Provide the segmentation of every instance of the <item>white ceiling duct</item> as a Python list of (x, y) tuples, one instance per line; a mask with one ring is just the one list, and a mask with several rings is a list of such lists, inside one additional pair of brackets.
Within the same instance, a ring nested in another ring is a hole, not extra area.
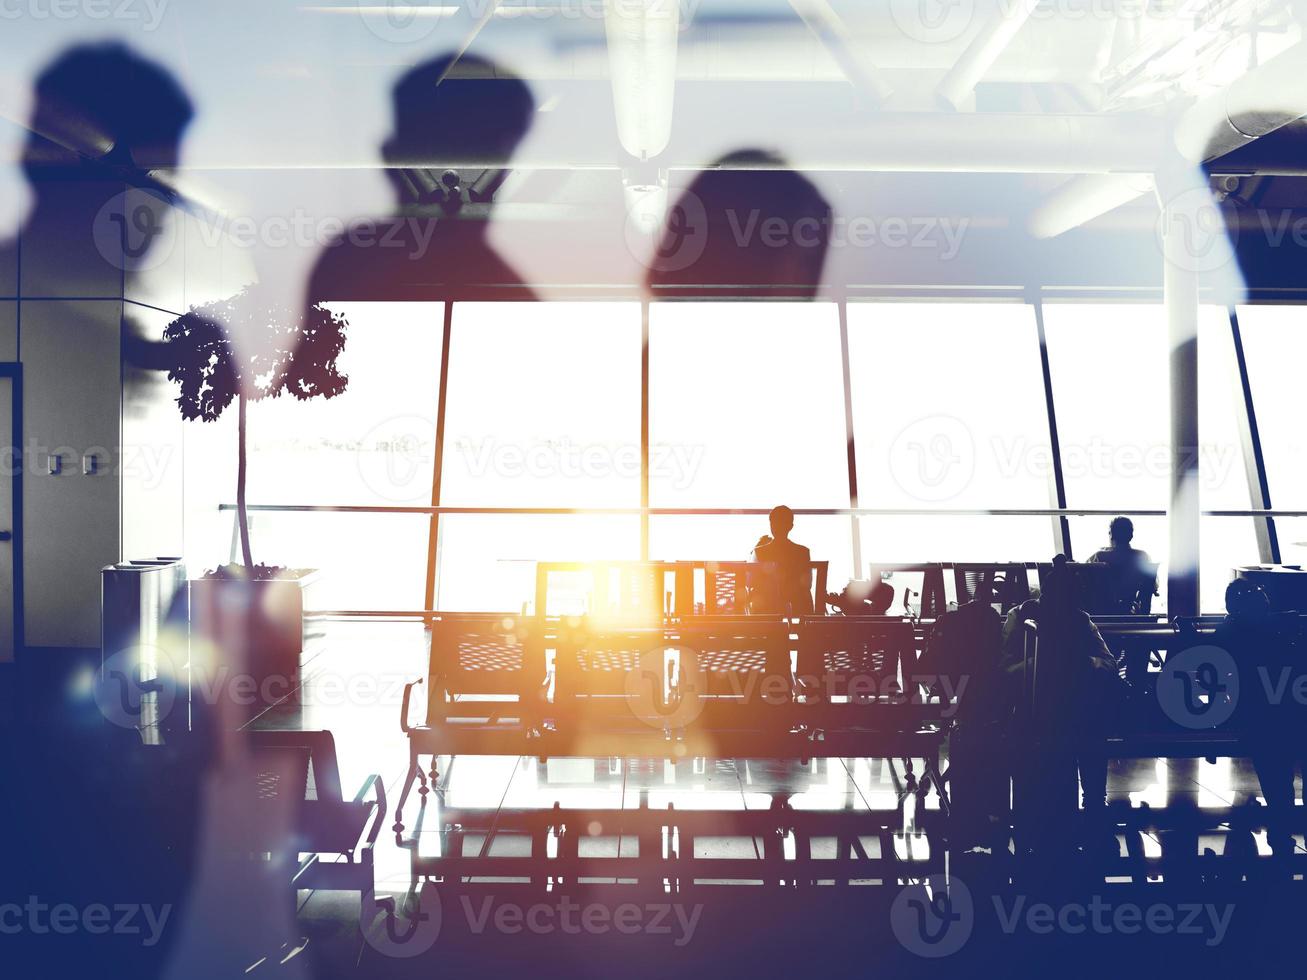
[(680, 23), (679, 0), (605, 0), (604, 13), (613, 94), (619, 139), (626, 151), (642, 160), (656, 156), (668, 145), (671, 132), (676, 75), (677, 43)]
[[(1194, 166), (1227, 154), (1307, 114), (1307, 76), (1301, 68), (1307, 55), (1307, 40), (1294, 45), (1235, 80), (1228, 88), (1197, 101), (1179, 116), (1171, 133), (1172, 143), (1168, 156), (1158, 159), (1155, 169), (1180, 164)], [(1121, 174), (1100, 177), (1083, 177), (1067, 182), (1036, 208), (1029, 221), (1030, 230), (1037, 238), (1053, 237), (1093, 219), (1148, 192), (1149, 184), (1137, 175)]]

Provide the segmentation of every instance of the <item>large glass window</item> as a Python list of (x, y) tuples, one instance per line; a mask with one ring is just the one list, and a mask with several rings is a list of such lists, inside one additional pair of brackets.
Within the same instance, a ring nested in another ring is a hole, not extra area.
[(838, 312), (833, 303), (657, 303), (650, 310), (650, 498), (654, 507), (769, 507), (782, 503), (795, 507), (849, 507), (848, 479)]
[[(250, 504), (333, 505), (424, 505), (430, 502), (441, 351), (441, 303), (333, 303), (349, 319), (349, 331), (338, 365), (350, 383), (338, 397), (302, 402), (288, 396), (253, 403), (249, 410), (247, 495)], [(322, 569), (321, 585), (311, 598), (315, 608), (420, 609), (428, 545), (427, 518), (385, 514), (356, 515), (255, 513), (252, 520), (251, 539), (255, 562)], [(184, 428), (186, 556), (194, 573), (225, 563), (235, 556), (232, 512), (219, 512), (219, 505), (235, 502), (236, 414), (234, 405), (215, 423), (186, 422)]]
[[(1043, 309), (1068, 506), (1095, 509), (1166, 509), (1168, 505), (1170, 463), (1168, 349), (1164, 312), (1161, 305), (1045, 303)], [(1148, 549), (1165, 554), (1165, 543), (1152, 542)]]
[[(1307, 433), (1300, 402), (1302, 365), (1307, 362), (1307, 312), (1300, 305), (1240, 306), (1238, 313), (1272, 505), (1281, 509), (1307, 509)], [(1275, 518), (1282, 562), (1295, 564), (1307, 563), (1307, 520), (1299, 518)]]
[(465, 515), (444, 515), (440, 523), (437, 608), (444, 610), (510, 612), (533, 611), (537, 561), (578, 562), (608, 560), (637, 560), (640, 552), (640, 524), (637, 516), (609, 515)]
[[(1240, 439), (1237, 420), (1243, 411), (1241, 388), (1228, 314), (1225, 309), (1204, 307), (1201, 312), (1199, 339), (1200, 504), (1204, 510), (1248, 510), (1252, 504)], [(1202, 612), (1224, 612), (1224, 592), (1233, 567), (1259, 561), (1254, 522), (1246, 517), (1203, 517), (1201, 523), (1200, 603)]]
[(458, 303), (454, 309), (448, 382), (441, 501), (446, 506), (585, 507), (640, 506), (641, 327), (638, 303), (517, 303)]
[(1301, 393), (1303, 382), (1303, 365), (1307, 363), (1307, 310), (1300, 306), (1242, 306), (1237, 311), (1243, 340), (1272, 503), (1280, 509), (1307, 509), (1307, 425), (1303, 424)]
[[(865, 303), (851, 303), (848, 309), (850, 361), (859, 502), (868, 508), (973, 509), (1048, 508), (1053, 467), (1033, 308), (1019, 303)], [(999, 519), (983, 516), (952, 516), (936, 518), (873, 517), (860, 519), (864, 558), (877, 562), (976, 560), (979, 552), (989, 559), (1045, 559), (1052, 551), (1052, 526), (1046, 517)]]

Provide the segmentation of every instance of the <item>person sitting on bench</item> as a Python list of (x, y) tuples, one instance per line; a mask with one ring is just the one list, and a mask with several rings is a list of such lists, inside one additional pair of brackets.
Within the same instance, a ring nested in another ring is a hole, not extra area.
[(1146, 613), (1156, 590), (1156, 582), (1151, 559), (1146, 552), (1131, 545), (1134, 533), (1133, 523), (1128, 517), (1118, 516), (1109, 525), (1109, 546), (1096, 552), (1090, 561), (1109, 565), (1113, 570), (1113, 608), (1102, 612), (1122, 615)]
[(753, 561), (766, 567), (751, 577), (750, 611), (755, 614), (812, 615), (813, 609), (811, 578), (811, 554), (807, 547), (790, 540), (789, 535), (794, 525), (794, 513), (789, 507), (782, 505), (771, 510), (769, 517), (771, 536), (763, 535), (753, 550)]

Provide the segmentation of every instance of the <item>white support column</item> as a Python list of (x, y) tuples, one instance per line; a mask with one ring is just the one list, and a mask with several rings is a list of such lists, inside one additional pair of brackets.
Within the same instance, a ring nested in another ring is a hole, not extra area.
[(1168, 613), (1175, 615), (1197, 615), (1199, 611), (1199, 540), (1200, 534), (1198, 388), (1198, 319), (1199, 279), (1187, 234), (1197, 217), (1184, 208), (1184, 201), (1193, 199), (1181, 197), (1163, 205), (1162, 227), (1164, 300), (1168, 327), (1171, 453), (1171, 479), (1169, 509)]

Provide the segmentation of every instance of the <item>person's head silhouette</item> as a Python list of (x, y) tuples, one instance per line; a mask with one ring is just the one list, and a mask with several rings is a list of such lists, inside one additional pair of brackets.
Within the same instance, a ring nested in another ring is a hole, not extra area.
[(1270, 600), (1265, 590), (1255, 583), (1246, 579), (1235, 579), (1228, 584), (1225, 591), (1225, 605), (1228, 615), (1235, 618), (1250, 620), (1265, 618), (1270, 612), (1271, 608)]
[[(432, 187), (443, 169), (468, 168), (493, 171), (506, 165), (529, 128), (536, 106), (528, 85), (499, 66), (475, 55), (446, 55), (413, 68), (399, 79), (393, 90), (393, 129), (381, 152), (387, 165), (423, 175), (410, 183), (399, 173), (392, 173), (392, 180), (402, 201), (422, 198), (423, 188)], [(456, 65), (459, 74), (450, 77)]]
[(1134, 529), (1132, 521), (1128, 518), (1123, 516), (1118, 516), (1111, 521), (1109, 527), (1109, 539), (1113, 546), (1120, 548), (1129, 547), (1134, 535)]
[(780, 505), (773, 509), (769, 515), (769, 521), (772, 537), (776, 540), (786, 540), (794, 525), (794, 513), (788, 506)]
[(664, 234), (645, 280), (649, 289), (672, 286), (733, 286), (774, 288), (787, 295), (812, 298), (820, 283), (830, 237), (831, 205), (805, 176), (786, 168), (785, 161), (771, 152), (744, 149), (717, 160), (700, 173), (668, 213)]
[(65, 51), (40, 74), (35, 85), (35, 101), (29, 125), (31, 131), (24, 156), (24, 168), (30, 180), (37, 181), (45, 165), (76, 162), (78, 156), (95, 158), (117, 166), (139, 169), (169, 169), (178, 163), (181, 139), (194, 114), (192, 103), (173, 77), (159, 65), (146, 60), (118, 42), (77, 46)]

